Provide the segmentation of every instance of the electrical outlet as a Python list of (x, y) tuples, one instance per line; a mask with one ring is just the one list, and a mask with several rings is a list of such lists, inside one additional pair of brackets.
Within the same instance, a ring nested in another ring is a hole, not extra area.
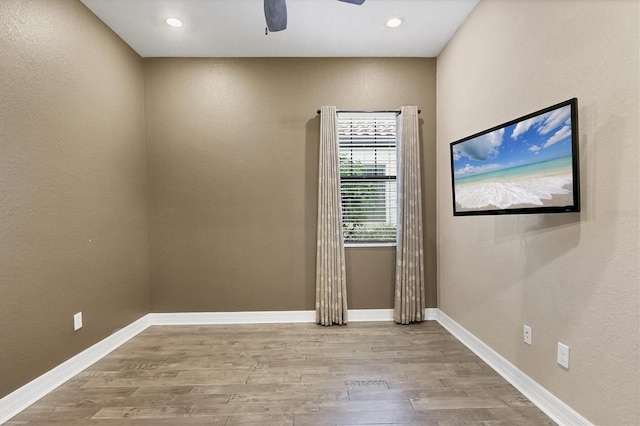
[(524, 325), (524, 330), (523, 334), (524, 338), (524, 342), (529, 345), (532, 345), (532, 331), (530, 326)]
[(79, 313), (74, 314), (73, 318), (74, 326), (74, 331), (76, 331), (83, 327), (82, 314), (82, 312), (77, 312)]
[(557, 363), (563, 367), (567, 369), (569, 368), (569, 347), (559, 342), (558, 341), (557, 348)]

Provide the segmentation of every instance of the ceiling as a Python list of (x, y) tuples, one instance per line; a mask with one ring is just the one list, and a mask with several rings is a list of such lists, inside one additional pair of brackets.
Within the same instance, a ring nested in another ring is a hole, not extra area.
[[(265, 23), (262, 0), (81, 0), (87, 7), (137, 52), (141, 57), (436, 57), (476, 5), (479, 0), (367, 0), (360, 6), (333, 0), (287, 0), (288, 26), (286, 30), (265, 35)], [(403, 17), (404, 23), (399, 28), (389, 28), (384, 25), (389, 17)], [(177, 17), (185, 23), (181, 28), (171, 28), (164, 20), (169, 17)]]

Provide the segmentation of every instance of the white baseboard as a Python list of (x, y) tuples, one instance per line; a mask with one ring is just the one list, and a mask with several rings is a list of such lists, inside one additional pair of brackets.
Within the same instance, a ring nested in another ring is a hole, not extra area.
[(125, 327), (40, 376), (8, 395), (0, 399), (0, 424), (4, 423), (35, 402), (108, 354), (144, 330), (151, 325), (148, 318), (145, 316)]
[[(0, 399), (0, 424), (2, 424), (59, 386), (108, 354), (150, 326), (155, 325), (199, 325), (222, 324), (279, 323), (315, 323), (315, 311), (263, 311), (265, 312), (169, 313), (150, 313), (108, 337), (6, 396)], [(425, 319), (437, 321), (462, 343), (477, 355), (537, 406), (554, 421), (561, 425), (592, 425), (591, 423), (528, 376), (437, 308), (426, 308)], [(348, 321), (393, 321), (393, 309), (375, 309), (373, 310), (349, 310)]]
[(438, 318), (440, 311), (438, 308), (426, 308), (424, 311), (424, 317), (426, 321), (433, 320), (438, 320)]
[[(153, 325), (203, 325), (226, 324), (251, 324), (274, 323), (316, 323), (316, 313), (312, 310), (305, 311), (263, 311), (241, 312), (197, 312), (175, 313), (152, 313), (148, 315)], [(393, 309), (349, 309), (348, 314), (348, 322), (393, 321)], [(425, 309), (425, 316), (426, 320), (435, 319), (438, 309)]]
[(248, 324), (271, 323), (312, 323), (316, 321), (315, 311), (257, 311), (253, 312), (196, 312), (174, 313), (151, 313), (147, 315), (153, 325), (204, 325), (227, 324)]
[(358, 322), (381, 321), (393, 321), (393, 309), (356, 309), (348, 311), (348, 322)]
[(543, 387), (495, 351), (440, 310), (436, 320), (456, 338), (485, 362), (553, 420), (560, 425), (574, 426), (583, 425), (593, 425), (590, 422)]

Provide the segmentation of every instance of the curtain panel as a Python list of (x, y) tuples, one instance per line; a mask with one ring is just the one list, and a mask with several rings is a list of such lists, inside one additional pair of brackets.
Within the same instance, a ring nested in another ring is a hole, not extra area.
[(422, 228), (422, 206), (418, 111), (417, 106), (403, 106), (398, 121), (398, 225), (396, 259), (395, 292), (394, 309), (394, 322), (402, 324), (424, 321), (425, 298), (424, 279), (423, 235)]
[(316, 323), (326, 326), (347, 324), (347, 302), (345, 257), (342, 224), (340, 189), (340, 170), (338, 146), (337, 111), (335, 106), (322, 106), (320, 117), (321, 128), (320, 133), (318, 196), (317, 253), (316, 266)]

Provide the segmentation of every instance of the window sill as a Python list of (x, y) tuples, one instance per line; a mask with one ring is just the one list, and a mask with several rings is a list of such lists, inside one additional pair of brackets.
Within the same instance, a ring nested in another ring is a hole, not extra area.
[(345, 243), (344, 246), (346, 248), (366, 248), (387, 247), (396, 247), (398, 243), (395, 242), (391, 243)]

